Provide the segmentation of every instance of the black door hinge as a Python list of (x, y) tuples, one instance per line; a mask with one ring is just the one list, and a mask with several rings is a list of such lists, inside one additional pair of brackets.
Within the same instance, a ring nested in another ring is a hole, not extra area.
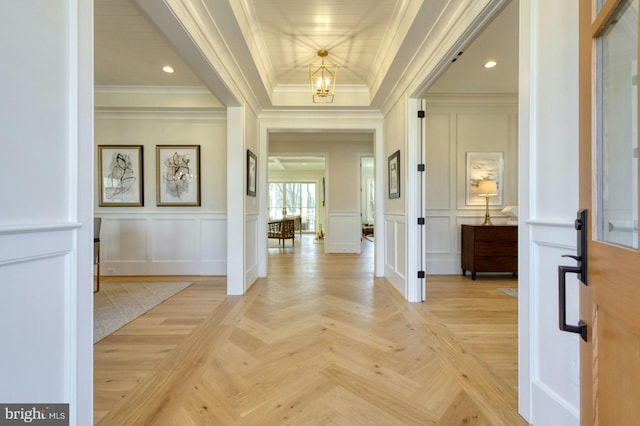
[(425, 271), (418, 271), (417, 273), (417, 277), (420, 279), (424, 279), (425, 277)]
[(417, 219), (418, 225), (424, 225), (425, 223), (425, 218), (423, 217), (421, 217)]
[(420, 172), (424, 172), (425, 170), (425, 164), (421, 163), (423, 164), (418, 164), (417, 167), (417, 171)]
[(418, 113), (418, 118), (424, 118), (425, 116), (425, 111), (423, 110), (419, 110)]

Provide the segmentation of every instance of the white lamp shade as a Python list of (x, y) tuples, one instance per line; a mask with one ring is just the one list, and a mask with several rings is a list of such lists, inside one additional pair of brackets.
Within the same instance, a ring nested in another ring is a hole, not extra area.
[(481, 196), (493, 196), (497, 195), (497, 185), (496, 181), (490, 180), (486, 180), (479, 182), (478, 189), (478, 195)]

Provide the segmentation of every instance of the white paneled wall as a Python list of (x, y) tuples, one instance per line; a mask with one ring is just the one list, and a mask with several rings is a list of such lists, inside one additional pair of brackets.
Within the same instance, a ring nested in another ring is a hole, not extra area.
[[(206, 111), (118, 111), (96, 112), (95, 139), (97, 145), (143, 145), (144, 207), (100, 207), (96, 199), (95, 215), (103, 218), (101, 234), (101, 275), (227, 275), (226, 150), (226, 114), (222, 112)], [(178, 207), (157, 206), (156, 191), (157, 172), (156, 145), (200, 145), (200, 172), (201, 206)], [(96, 182), (96, 194), (100, 193)]]
[(96, 214), (102, 217), (101, 244), (102, 258), (101, 273), (105, 275), (226, 275), (226, 214), (154, 213), (104, 213)]
[(505, 205), (517, 205), (518, 172), (517, 143), (517, 95), (432, 95), (427, 97), (426, 124), (426, 220), (426, 274), (460, 274), (460, 230), (462, 224), (481, 224), (484, 219), (485, 206), (467, 206), (465, 199), (467, 181), (466, 160), (467, 152), (502, 152), (504, 160), (503, 201), (501, 205), (490, 206), (492, 224), (504, 224), (508, 220), (499, 213)]
[[(572, 265), (572, 261), (560, 257), (564, 254), (576, 255), (576, 232), (573, 226), (579, 204), (578, 119), (579, 104), (578, 81), (578, 2), (561, 2), (550, 0), (521, 0), (520, 55), (520, 101), (521, 111), (520, 146), (522, 181), (519, 258), (519, 370), (520, 384), (519, 389), (520, 411), (530, 423), (538, 425), (567, 426), (580, 424), (579, 346), (580, 338), (575, 334), (560, 331), (558, 325), (558, 265)], [(572, 275), (567, 283), (567, 322), (576, 324), (579, 303), (577, 293), (579, 284)]]
[(325, 242), (327, 252), (332, 253), (360, 253), (361, 249), (361, 225), (359, 212), (340, 212), (330, 211), (327, 216), (327, 230), (326, 232), (327, 238)]
[(385, 272), (385, 276), (402, 295), (406, 294), (406, 248), (407, 244), (406, 227), (406, 216), (402, 214), (385, 214), (384, 219), (384, 230), (386, 242), (384, 258)]
[[(2, 175), (5, 179), (0, 207), (0, 335), (3, 339), (0, 354), (0, 402), (21, 404), (26, 415), (34, 403), (68, 403), (67, 424), (74, 426), (91, 424), (93, 419), (92, 320), (93, 294), (91, 270), (92, 247), (93, 101), (93, 1), (80, 0), (23, 0), (18, 2), (0, 2), (0, 38), (3, 42), (3, 64), (0, 68), (2, 124), (0, 130), (3, 159)], [(32, 417), (25, 416), (14, 423), (28, 423)]]
[(73, 327), (73, 312), (67, 305), (77, 290), (73, 272), (76, 225), (69, 224), (62, 226), (46, 226), (23, 229), (0, 230), (0, 282), (4, 295), (0, 300), (0, 309), (5, 319), (0, 327), (4, 341), (0, 373), (6, 386), (0, 386), (0, 400), (8, 402), (70, 400), (67, 384), (68, 377), (73, 375), (74, 366), (67, 362), (75, 357), (70, 345), (60, 345), (76, 333)]
[(258, 214), (247, 214), (245, 220), (245, 267), (244, 267), (246, 278), (246, 283), (252, 283), (259, 278), (258, 267), (258, 244), (256, 243), (258, 240)]

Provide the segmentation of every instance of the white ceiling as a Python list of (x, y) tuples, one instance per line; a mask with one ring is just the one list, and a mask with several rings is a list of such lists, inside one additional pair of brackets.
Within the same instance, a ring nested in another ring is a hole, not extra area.
[(325, 169), (325, 158), (316, 156), (269, 156), (268, 161), (268, 167), (269, 171), (321, 171)]
[[(308, 84), (308, 64), (318, 62), (317, 51), (322, 48), (329, 50), (327, 61), (339, 64), (336, 97), (344, 90), (366, 91), (372, 99), (389, 91), (418, 47), (417, 31), (426, 36), (450, 1), (435, 0), (200, 0), (193, 2), (211, 15), (228, 13), (217, 20), (226, 41), (234, 44), (235, 59), (246, 71), (244, 77), (256, 93), (272, 93), (283, 88), (300, 88)], [(95, 85), (103, 86), (206, 86), (207, 76), (196, 74), (172, 46), (156, 27), (137, 5), (146, 3), (145, 10), (163, 2), (147, 0), (95, 0)], [(513, 1), (491, 26), (464, 50), (464, 54), (438, 79), (431, 91), (435, 93), (513, 93), (517, 91), (517, 1)], [(497, 58), (499, 65), (488, 74), (481, 66), (485, 58)], [(175, 74), (166, 74), (161, 69), (167, 63), (176, 69)]]
[[(517, 93), (518, 89), (518, 1), (512, 1), (477, 37), (447, 69), (428, 90), (428, 93), (450, 94), (475, 93)], [(484, 64), (489, 60), (497, 61), (496, 67), (489, 69), (484, 68)]]
[(330, 53), (325, 62), (339, 64), (339, 84), (365, 84), (372, 79), (371, 74), (376, 72), (374, 65), (385, 37), (393, 34), (389, 26), (395, 14), (402, 12), (404, 2), (396, 0), (314, 0), (310, 1), (288, 0), (254, 0), (247, 2), (253, 9), (252, 13), (261, 34), (267, 56), (273, 70), (273, 80), (274, 84), (307, 84), (309, 80), (308, 75), (308, 64), (321, 62), (317, 54), (318, 49), (326, 49)]
[[(99, 86), (194, 86), (203, 87), (206, 85), (192, 71), (166, 39), (131, 0), (94, 0), (94, 76), (95, 84)], [(162, 71), (162, 67), (167, 64), (172, 64), (176, 70), (172, 75)]]

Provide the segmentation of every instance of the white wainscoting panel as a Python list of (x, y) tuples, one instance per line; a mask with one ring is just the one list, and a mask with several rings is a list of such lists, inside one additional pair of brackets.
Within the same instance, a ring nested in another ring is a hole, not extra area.
[[(430, 95), (426, 97), (427, 109), (427, 120), (425, 149), (426, 159), (426, 243), (425, 254), (427, 274), (461, 274), (459, 250), (461, 224), (482, 224), (484, 215), (484, 205), (466, 205), (466, 194), (468, 183), (466, 159), (469, 152), (482, 151), (502, 152), (504, 161), (502, 206), (491, 206), (494, 224), (505, 223), (496, 217), (505, 205), (515, 205), (518, 201), (518, 185), (517, 176), (518, 166), (517, 107), (518, 97), (511, 94), (501, 95), (489, 94), (461, 95)], [(443, 216), (448, 216), (449, 220), (445, 221)]]
[(427, 230), (426, 245), (426, 254), (446, 254), (451, 253), (451, 232), (450, 215), (444, 216), (430, 216), (425, 219), (425, 225)]
[(212, 218), (204, 217), (200, 219), (200, 234), (199, 232), (200, 243), (201, 261), (204, 263), (216, 263), (225, 268), (227, 230), (226, 217), (216, 217)]
[[(565, 254), (576, 255), (576, 233), (572, 223), (535, 223), (531, 224), (532, 248), (531, 256), (539, 266), (531, 275), (530, 296), (530, 306), (534, 308), (532, 328), (533, 347), (537, 348), (537, 355), (533, 357), (532, 398), (534, 406), (545, 406), (544, 419), (538, 416), (535, 424), (578, 424), (579, 390), (579, 337), (575, 334), (560, 331), (558, 325), (558, 265), (576, 265), (573, 260), (560, 257)], [(579, 282), (574, 274), (567, 274), (566, 303), (567, 324), (577, 324), (579, 317)], [(568, 360), (558, 363), (559, 353)], [(554, 421), (542, 423), (545, 419)]]
[(327, 213), (327, 225), (325, 247), (327, 253), (360, 253), (361, 249), (361, 222), (359, 212), (334, 212)]
[[(69, 401), (72, 385), (68, 379), (74, 376), (75, 365), (71, 365), (69, 361), (75, 359), (74, 346), (60, 343), (75, 341), (74, 318), (76, 313), (70, 303), (77, 295), (72, 271), (74, 267), (73, 254), (76, 229), (72, 227), (67, 229), (45, 228), (24, 232), (0, 232), (0, 288), (5, 297), (0, 297), (0, 311), (5, 319), (0, 325), (0, 334), (3, 340), (0, 373), (2, 382), (10, 386), (0, 386), (0, 400), (6, 403), (23, 403), (27, 401)], [(43, 316), (33, 315), (40, 312)]]
[(449, 209), (452, 205), (451, 201), (453, 185), (451, 185), (452, 176), (455, 176), (451, 171), (452, 164), (450, 151), (455, 130), (451, 124), (455, 117), (448, 113), (429, 113), (428, 119), (429, 123), (426, 127), (426, 136), (428, 142), (425, 147), (425, 153), (428, 167), (427, 172), (427, 177), (425, 185), (425, 193), (429, 209)]
[(406, 216), (395, 214), (385, 214), (384, 221), (384, 229), (386, 241), (384, 261), (385, 267), (385, 276), (402, 295), (406, 298), (406, 266), (407, 262), (406, 255)]
[(191, 262), (195, 261), (195, 251), (199, 244), (194, 244), (199, 240), (196, 240), (195, 225), (195, 218), (168, 218), (164, 219), (152, 219), (151, 237), (152, 259), (153, 262)]
[(96, 214), (102, 218), (101, 246), (102, 252), (101, 275), (226, 275), (226, 260), (227, 228), (226, 213), (175, 213), (149, 212), (141, 213), (101, 212)]
[[(460, 263), (459, 256), (455, 252), (456, 245), (455, 240), (455, 220), (452, 224), (452, 218), (447, 211), (446, 214), (436, 215), (432, 213), (425, 218), (426, 230), (426, 242), (425, 246), (426, 272), (428, 275), (441, 274), (450, 274), (454, 273), (459, 269)], [(427, 279), (427, 286), (429, 285)]]
[(245, 276), (246, 278), (245, 282), (248, 289), (258, 278), (258, 230), (258, 215), (254, 214), (247, 214), (245, 221), (245, 251), (246, 255), (245, 262)]
[[(113, 218), (100, 214), (97, 215), (102, 217), (101, 236), (101, 249), (103, 260), (107, 262), (138, 263), (146, 263), (148, 255), (147, 246), (147, 217), (119, 218)], [(106, 272), (105, 268), (102, 273)]]

